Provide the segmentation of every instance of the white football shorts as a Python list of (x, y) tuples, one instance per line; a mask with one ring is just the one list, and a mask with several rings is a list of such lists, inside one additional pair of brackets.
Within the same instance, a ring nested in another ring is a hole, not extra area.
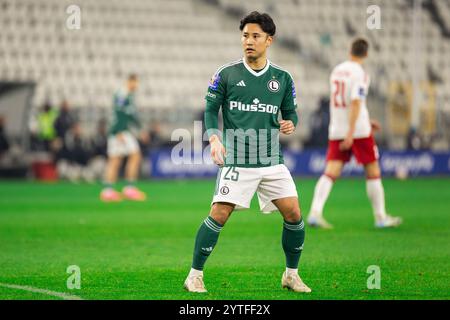
[(121, 157), (130, 155), (139, 151), (139, 145), (137, 139), (128, 131), (121, 132), (123, 137), (123, 141), (119, 140), (116, 135), (109, 136), (107, 143), (107, 153), (109, 157), (121, 156)]
[(298, 197), (296, 187), (288, 168), (283, 164), (273, 166), (256, 168), (234, 167), (221, 167), (217, 175), (215, 193), (211, 205), (217, 202), (225, 202), (235, 204), (235, 209), (240, 210), (249, 208), (253, 196), (257, 191), (260, 209), (263, 213), (270, 213), (278, 210), (272, 202), (274, 200), (289, 197)]

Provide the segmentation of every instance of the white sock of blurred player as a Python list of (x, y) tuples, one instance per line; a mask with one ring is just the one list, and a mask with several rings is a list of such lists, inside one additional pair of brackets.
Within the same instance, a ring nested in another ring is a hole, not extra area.
[(372, 205), (373, 211), (376, 221), (384, 220), (386, 217), (385, 200), (384, 189), (380, 178), (373, 179), (366, 179), (366, 189), (368, 197)]
[(334, 181), (332, 178), (324, 174), (320, 178), (317, 183), (315, 188), (313, 200), (311, 209), (310, 216), (317, 218), (322, 216), (323, 212), (323, 208), (326, 201), (327, 200), (333, 185)]

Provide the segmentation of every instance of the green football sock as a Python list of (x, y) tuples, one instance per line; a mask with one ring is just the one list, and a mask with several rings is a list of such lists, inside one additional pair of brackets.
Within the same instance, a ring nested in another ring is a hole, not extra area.
[(282, 246), (285, 253), (286, 259), (286, 267), (288, 268), (297, 269), (303, 247), (304, 240), (305, 236), (304, 223), (302, 219), (300, 221), (293, 223), (284, 221), (283, 225), (282, 240)]
[(216, 244), (221, 230), (223, 226), (217, 222), (209, 215), (204, 221), (200, 227), (197, 233), (194, 249), (192, 268), (198, 270), (203, 270), (204, 264), (214, 248)]

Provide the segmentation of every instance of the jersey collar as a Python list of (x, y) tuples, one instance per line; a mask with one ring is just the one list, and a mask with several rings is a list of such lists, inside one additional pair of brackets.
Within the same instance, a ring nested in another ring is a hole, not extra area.
[(249, 66), (248, 65), (245, 60), (245, 56), (243, 59), (243, 63), (246, 69), (253, 75), (257, 77), (261, 76), (262, 75), (269, 69), (270, 63), (269, 59), (266, 59), (266, 66), (261, 71), (257, 72), (256, 72)]

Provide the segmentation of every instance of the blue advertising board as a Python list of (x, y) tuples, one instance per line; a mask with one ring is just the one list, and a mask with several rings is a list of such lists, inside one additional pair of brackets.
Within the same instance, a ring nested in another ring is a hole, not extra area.
[[(411, 176), (419, 176), (450, 175), (450, 152), (410, 151), (381, 151), (380, 164), (383, 175), (389, 176), (393, 175), (404, 174)], [(162, 149), (151, 152), (149, 156), (151, 171), (151, 176), (157, 178), (201, 178), (214, 177), (217, 172), (217, 166), (212, 164), (208, 156), (204, 158), (208, 161), (203, 161), (203, 153), (191, 154), (187, 159), (191, 159), (191, 161), (174, 161), (171, 156), (171, 149)], [(319, 176), (323, 172), (326, 162), (326, 150), (320, 149), (315, 150), (305, 150), (300, 152), (286, 151), (284, 153), (285, 164), (293, 175), (298, 176)], [(353, 159), (344, 167), (343, 176), (355, 176), (364, 175), (363, 167)]]

